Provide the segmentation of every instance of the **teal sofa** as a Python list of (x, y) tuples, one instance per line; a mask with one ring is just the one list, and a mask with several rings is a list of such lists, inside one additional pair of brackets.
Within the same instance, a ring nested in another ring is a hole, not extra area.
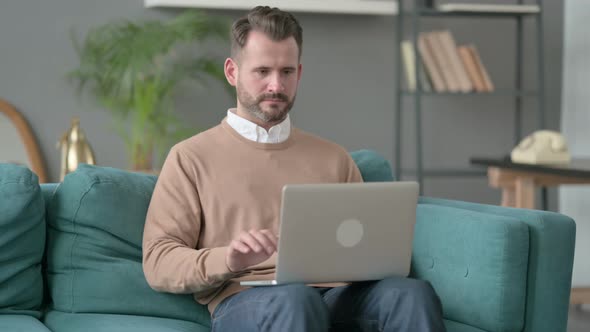
[[(111, 332), (197, 332), (210, 330), (209, 312), (189, 296), (154, 292), (147, 284), (142, 271), (141, 243), (144, 219), (157, 177), (110, 168), (82, 165), (61, 183), (39, 185), (37, 177), (23, 166), (0, 164), (0, 331)], [(574, 246), (575, 224), (572, 219), (556, 213), (508, 208), (464, 202), (421, 197), (418, 205), (411, 273), (413, 277), (430, 281), (442, 300), (446, 325), (449, 332), (497, 332), (504, 331), (557, 332), (566, 330)], [(393, 181), (390, 164), (374, 152), (364, 150), (351, 153), (366, 181)]]

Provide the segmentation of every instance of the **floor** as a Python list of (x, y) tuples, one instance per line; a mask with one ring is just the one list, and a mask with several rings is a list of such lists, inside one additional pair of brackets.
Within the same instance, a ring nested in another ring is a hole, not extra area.
[(590, 305), (585, 305), (584, 307), (576, 306), (570, 306), (568, 322), (567, 332), (586, 332), (590, 331)]

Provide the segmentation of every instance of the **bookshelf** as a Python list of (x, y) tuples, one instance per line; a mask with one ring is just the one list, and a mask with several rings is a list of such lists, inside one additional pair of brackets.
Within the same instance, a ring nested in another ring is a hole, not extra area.
[[(420, 194), (423, 195), (424, 177), (458, 177), (485, 176), (486, 172), (468, 168), (462, 169), (438, 169), (434, 167), (426, 169), (423, 162), (422, 98), (435, 98), (439, 96), (453, 97), (474, 96), (478, 98), (514, 98), (514, 146), (522, 139), (523, 107), (523, 98), (537, 98), (537, 128), (545, 128), (544, 103), (544, 66), (543, 43), (542, 0), (535, 0), (534, 4), (524, 4), (524, 0), (518, 0), (514, 5), (508, 5), (446, 4), (429, 7), (424, 6), (425, 1), (410, 1), (415, 6), (406, 7), (408, 0), (398, 0), (398, 12), (396, 44), (397, 50), (397, 102), (395, 112), (395, 168), (400, 180), (406, 175), (413, 175), (420, 184)], [(514, 81), (514, 88), (504, 89), (495, 89), (490, 92), (446, 92), (424, 91), (421, 72), (423, 64), (421, 56), (417, 49), (419, 35), (422, 31), (422, 21), (428, 19), (435, 19), (440, 17), (455, 18), (475, 17), (484, 19), (511, 20), (516, 20), (516, 48), (515, 52), (516, 66)], [(536, 29), (537, 84), (536, 91), (524, 90), (523, 69), (523, 41), (524, 37), (523, 21), (528, 18), (533, 19)], [(416, 146), (415, 169), (402, 169), (402, 144), (404, 137), (402, 130), (402, 116), (407, 113), (404, 109), (404, 100), (408, 98), (413, 99), (412, 108), (415, 126), (414, 130)], [(413, 69), (416, 82), (415, 87), (412, 91), (404, 88), (404, 65), (402, 53), (402, 43), (406, 34), (404, 30), (407, 19), (411, 22), (411, 41), (416, 51), (413, 52)], [(547, 191), (543, 190), (543, 198), (546, 202)]]

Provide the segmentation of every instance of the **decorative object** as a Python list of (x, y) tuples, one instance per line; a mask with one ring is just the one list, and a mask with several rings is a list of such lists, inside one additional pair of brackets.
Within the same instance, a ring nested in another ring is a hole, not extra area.
[(61, 150), (60, 182), (64, 180), (65, 175), (76, 170), (76, 169), (80, 163), (92, 164), (92, 165), (96, 164), (96, 159), (92, 148), (87, 140), (85, 135), (80, 126), (80, 121), (78, 117), (74, 117), (71, 121), (71, 128), (63, 134), (56, 147)]
[(90, 30), (80, 45), (74, 38), (74, 45), (79, 55), (80, 63), (79, 67), (70, 73), (70, 77), (79, 84), (80, 91), (86, 88), (96, 97), (100, 104), (114, 115), (115, 127), (126, 143), (132, 170), (154, 170), (155, 153), (163, 156), (174, 142), (195, 134), (198, 130), (187, 126), (174, 114), (173, 93), (180, 83), (190, 79), (202, 81), (207, 77), (225, 82), (222, 61), (199, 50), (198, 56), (188, 51), (188, 46), (193, 46), (213, 37), (224, 39), (228, 37), (228, 24), (222, 19), (209, 17), (199, 11), (188, 11), (167, 22), (155, 20), (139, 22), (134, 22), (127, 20), (106, 24), (94, 29)]
[(38, 176), (40, 182), (45, 184), (48, 180), (45, 163), (32, 130), (25, 118), (16, 110), (16, 108), (4, 100), (0, 99), (0, 163), (6, 162), (20, 164), (27, 166)]
[(559, 132), (548, 130), (539, 130), (524, 138), (511, 152), (511, 160), (516, 163), (539, 164), (567, 164), (571, 161), (571, 157), (565, 139)]

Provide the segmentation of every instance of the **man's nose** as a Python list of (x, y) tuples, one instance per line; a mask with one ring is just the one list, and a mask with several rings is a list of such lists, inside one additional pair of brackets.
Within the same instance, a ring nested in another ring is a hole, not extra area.
[(284, 91), (284, 85), (281, 78), (279, 74), (274, 74), (269, 78), (269, 82), (267, 88), (269, 92), (280, 92)]

